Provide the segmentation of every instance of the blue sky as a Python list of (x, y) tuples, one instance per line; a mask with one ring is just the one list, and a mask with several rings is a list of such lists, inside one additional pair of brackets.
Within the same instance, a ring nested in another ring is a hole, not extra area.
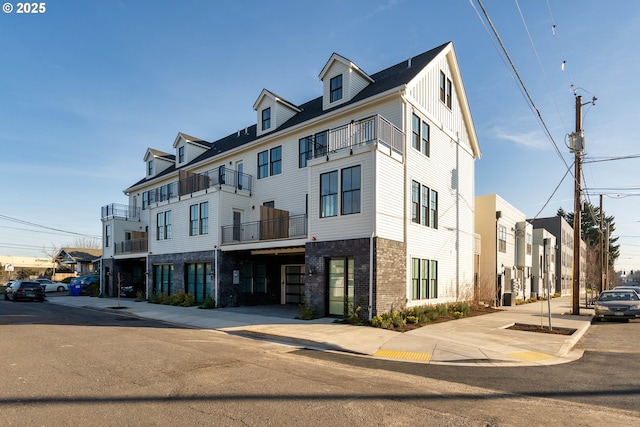
[(0, 71), (0, 161), (2, 195), (0, 201), (0, 255), (41, 257), (52, 248), (84, 241), (101, 234), (100, 207), (110, 203), (127, 203), (122, 191), (145, 175), (143, 157), (148, 146), (169, 152), (179, 131), (212, 141), (256, 122), (252, 105), (264, 87), (299, 105), (322, 94), (318, 75), (333, 51), (343, 55), (371, 74), (449, 41), (453, 40), (483, 156), (476, 164), (476, 195), (496, 193), (530, 217), (554, 216), (559, 207), (573, 211), (573, 184), (569, 175), (560, 183), (573, 158), (566, 146), (566, 136), (575, 129), (575, 91), (586, 102), (597, 96), (596, 106), (585, 105), (583, 126), (587, 140), (583, 183), (594, 206), (599, 204), (598, 194), (604, 193), (604, 211), (614, 217), (622, 251), (616, 267), (621, 270), (640, 269), (640, 188), (637, 159), (587, 163), (591, 160), (640, 154), (635, 125), (640, 107), (634, 97), (639, 91), (640, 2), (617, 0), (481, 0), (545, 124), (527, 101), (476, 0), (208, 1), (179, 0), (45, 1), (46, 13), (26, 14), (8, 13), (0, 13), (1, 64)]

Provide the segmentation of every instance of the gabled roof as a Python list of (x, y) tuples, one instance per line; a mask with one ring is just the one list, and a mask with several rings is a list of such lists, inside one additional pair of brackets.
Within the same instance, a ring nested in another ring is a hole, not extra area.
[(149, 148), (148, 148), (143, 159), (146, 160), (149, 156), (150, 155), (154, 157), (155, 158), (161, 158), (168, 161), (175, 161), (175, 155), (170, 154), (157, 149)]
[(258, 106), (265, 97), (271, 98), (276, 102), (280, 102), (289, 108), (297, 112), (301, 111), (298, 107), (281, 97), (270, 91), (266, 89), (263, 89), (254, 104), (253, 107), (254, 110), (258, 108)]
[[(400, 89), (408, 84), (430, 63), (441, 54), (453, 53), (452, 42), (448, 42), (369, 76), (360, 70), (362, 74), (373, 81), (350, 100), (327, 110), (323, 110), (322, 96), (318, 97), (300, 105), (293, 107), (300, 111), (277, 128), (258, 137), (256, 132), (257, 128), (255, 124), (211, 143), (211, 148), (193, 160), (188, 165), (195, 164), (230, 150), (235, 149), (271, 134), (297, 125), (378, 95), (396, 88)], [(467, 125), (471, 124), (471, 130), (472, 146), (477, 150), (477, 141), (471, 121), (471, 117), (464, 96), (463, 112)], [(143, 178), (124, 192), (129, 192), (133, 188), (146, 182), (171, 173), (177, 169), (173, 165), (153, 177)], [(339, 61), (352, 64), (348, 59), (334, 53), (323, 69), (319, 76), (326, 72), (326, 68), (334, 61)], [(267, 94), (276, 95), (264, 89), (256, 102), (260, 101), (262, 96)], [(455, 69), (459, 76), (456, 60), (456, 65)]]
[(60, 263), (92, 262), (102, 256), (102, 249), (80, 248), (61, 248), (58, 252), (54, 257), (55, 260)]
[(200, 138), (198, 138), (182, 132), (178, 132), (176, 139), (174, 141), (173, 147), (175, 148), (181, 139), (183, 139), (188, 142), (195, 145), (198, 145), (204, 148), (211, 148), (211, 143)]
[(373, 83), (375, 81), (355, 64), (351, 61), (344, 57), (334, 52), (329, 59), (323, 68), (319, 75), (319, 79), (323, 80), (325, 75), (331, 66), (335, 62), (339, 62), (343, 64), (348, 68), (356, 71), (366, 79)]

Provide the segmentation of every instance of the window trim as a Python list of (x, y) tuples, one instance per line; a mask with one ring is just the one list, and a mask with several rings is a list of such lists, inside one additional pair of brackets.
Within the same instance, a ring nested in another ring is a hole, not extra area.
[(329, 86), (329, 99), (331, 103), (339, 101), (343, 99), (343, 75), (339, 74), (330, 79)]
[[(341, 169), (341, 181), (340, 185), (341, 189), (341, 215), (349, 215), (361, 213), (361, 186), (362, 182), (361, 165), (353, 166)], [(357, 168), (357, 189), (354, 185), (354, 174)], [(350, 199), (349, 207), (351, 208), (348, 212), (345, 208), (347, 198)], [(351, 174), (348, 182), (345, 178), (346, 173)], [(349, 188), (345, 187), (345, 181), (351, 184)], [(357, 207), (354, 207), (355, 203), (353, 199), (357, 199)]]
[[(338, 193), (339, 189), (338, 180), (339, 179), (338, 170), (332, 171), (320, 174), (320, 214), (320, 218), (326, 218), (338, 216), (339, 209), (338, 208)], [(327, 182), (328, 186), (324, 187), (324, 176), (330, 181)], [(333, 182), (333, 178), (335, 175), (335, 182)], [(336, 188), (333, 188), (334, 184)]]
[(268, 108), (263, 109), (261, 113), (261, 130), (263, 131), (267, 130), (271, 128), (271, 107), (266, 107)]
[(185, 159), (185, 148), (184, 146), (180, 146), (178, 149), (178, 163), (183, 163)]
[[(278, 175), (282, 173), (282, 145), (271, 148), (269, 151), (269, 168), (270, 176)], [(274, 153), (277, 153), (277, 157), (274, 161)]]
[[(269, 176), (269, 150), (265, 150), (257, 153), (258, 159), (258, 165), (257, 163), (258, 170), (257, 179), (265, 178)], [(263, 156), (267, 156), (263, 158)]]

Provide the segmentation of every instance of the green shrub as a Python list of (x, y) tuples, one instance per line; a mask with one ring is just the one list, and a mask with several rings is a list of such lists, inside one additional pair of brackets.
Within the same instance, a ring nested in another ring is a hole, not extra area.
[(202, 309), (214, 309), (216, 308), (216, 304), (215, 299), (214, 299), (209, 295), (207, 295), (204, 300), (202, 304), (197, 308)]
[(318, 315), (317, 310), (315, 306), (309, 304), (306, 298), (298, 307), (299, 318), (302, 320), (310, 320), (317, 319)]

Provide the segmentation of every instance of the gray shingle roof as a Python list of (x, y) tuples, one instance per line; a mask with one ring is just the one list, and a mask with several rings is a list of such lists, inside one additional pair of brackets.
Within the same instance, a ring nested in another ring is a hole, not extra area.
[[(199, 140), (211, 146), (211, 148), (193, 160), (188, 164), (195, 164), (225, 152), (252, 142), (272, 133), (280, 131), (342, 108), (408, 83), (434, 59), (451, 42), (447, 42), (435, 48), (397, 64), (371, 75), (374, 82), (368, 85), (352, 99), (347, 102), (327, 110), (323, 110), (322, 96), (318, 97), (303, 104), (297, 106), (301, 111), (288, 120), (272, 132), (256, 137), (257, 124), (253, 124), (240, 132), (236, 132), (211, 143)], [(172, 166), (152, 178), (144, 178), (131, 186), (134, 187), (151, 179), (169, 174), (177, 169)]]

